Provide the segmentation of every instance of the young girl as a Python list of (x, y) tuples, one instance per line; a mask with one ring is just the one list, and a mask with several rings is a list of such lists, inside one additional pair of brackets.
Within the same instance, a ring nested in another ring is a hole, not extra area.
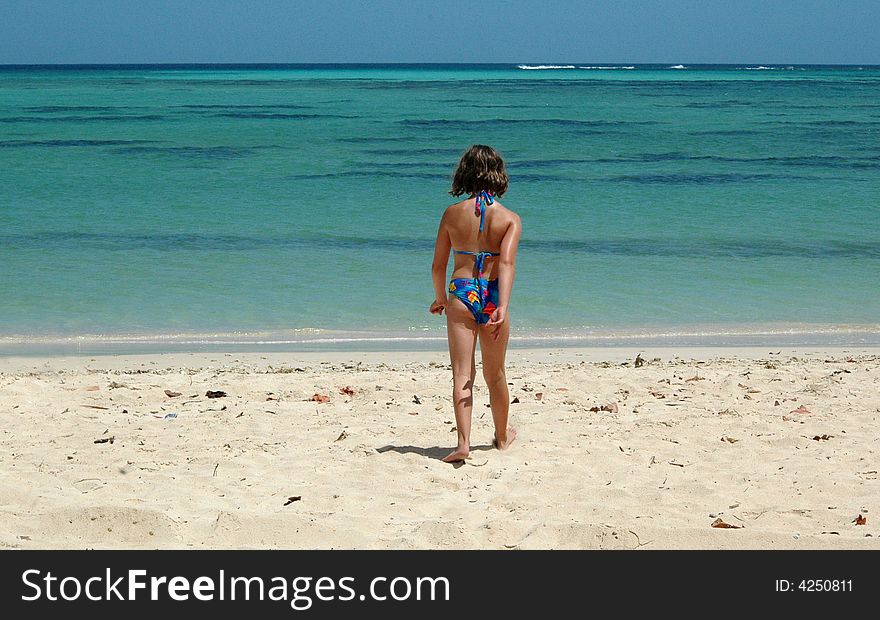
[[(469, 454), (474, 382), (476, 373), (475, 352), (478, 337), (482, 356), (482, 370), (489, 392), (495, 430), (494, 447), (504, 451), (516, 438), (516, 430), (508, 425), (509, 396), (504, 365), (509, 333), (509, 302), (515, 275), (515, 258), (521, 231), (521, 218), (496, 200), (506, 192), (509, 183), (503, 160), (495, 150), (485, 145), (473, 145), (463, 154), (454, 175), (450, 194), (469, 198), (447, 207), (440, 221), (432, 267), (432, 278), (436, 297), (429, 310), (438, 316), (446, 309), (448, 341), (453, 377), (453, 398), (458, 437), (456, 449), (442, 460), (451, 463), (464, 460)], [(447, 286), (446, 275), (450, 250), (455, 251), (452, 278)]]

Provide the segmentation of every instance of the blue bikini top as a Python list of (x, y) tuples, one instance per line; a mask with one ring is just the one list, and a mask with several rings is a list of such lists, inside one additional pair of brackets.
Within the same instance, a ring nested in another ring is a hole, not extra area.
[[(475, 215), (480, 215), (480, 221), (479, 232), (482, 232), (484, 228), (485, 212), (487, 206), (494, 204), (495, 201), (493, 192), (482, 190), (476, 194), (475, 211)], [(482, 278), (482, 268), (486, 257), (491, 256), (500, 256), (500, 253), (490, 252), (479, 252), (452, 250), (458, 254), (466, 254), (475, 256), (475, 267)]]

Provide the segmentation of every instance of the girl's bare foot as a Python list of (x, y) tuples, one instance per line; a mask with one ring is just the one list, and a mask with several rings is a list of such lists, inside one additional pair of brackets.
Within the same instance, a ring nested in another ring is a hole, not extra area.
[(460, 447), (442, 459), (443, 462), (450, 463), (455, 463), (463, 461), (469, 456), (469, 447)]
[(504, 438), (498, 439), (497, 434), (493, 441), (493, 446), (499, 450), (506, 450), (513, 442), (517, 436), (517, 432), (514, 428), (509, 426), (506, 433)]

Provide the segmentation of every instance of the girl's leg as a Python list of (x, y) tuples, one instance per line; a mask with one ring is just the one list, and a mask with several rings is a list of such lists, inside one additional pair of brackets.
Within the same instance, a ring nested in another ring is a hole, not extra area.
[(469, 309), (457, 298), (451, 295), (446, 308), (448, 341), (453, 377), (453, 400), (458, 439), (456, 449), (442, 460), (446, 462), (456, 462), (465, 459), (469, 454), (473, 398), (473, 387), (475, 375), (475, 352), (477, 336), (477, 325)]
[(505, 370), (505, 359), (509, 336), (509, 319), (506, 319), (499, 328), (499, 336), (496, 341), (492, 336), (491, 330), (484, 325), (479, 327), (479, 335), (483, 375), (489, 391), (491, 408), (495, 429), (495, 447), (501, 450), (505, 449), (512, 443), (516, 436), (516, 430), (508, 425), (510, 399)]

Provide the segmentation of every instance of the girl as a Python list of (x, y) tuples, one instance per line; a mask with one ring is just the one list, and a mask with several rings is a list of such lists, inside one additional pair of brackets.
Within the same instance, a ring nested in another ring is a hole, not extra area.
[[(504, 451), (516, 438), (516, 430), (508, 425), (509, 396), (504, 365), (509, 335), (509, 302), (515, 275), (515, 258), (521, 231), (521, 218), (496, 200), (506, 192), (509, 183), (503, 159), (493, 148), (483, 145), (472, 145), (462, 156), (454, 175), (450, 195), (469, 197), (447, 208), (440, 221), (432, 267), (432, 275), (435, 298), (428, 311), (436, 315), (446, 310), (448, 341), (453, 377), (453, 398), (458, 437), (456, 449), (442, 460), (451, 463), (462, 461), (469, 456), (474, 379), (476, 374), (475, 357), (476, 342), (479, 337), (482, 359), (482, 370), (489, 392), (495, 430), (494, 447)], [(447, 286), (446, 277), (450, 249), (455, 251), (452, 278)]]

